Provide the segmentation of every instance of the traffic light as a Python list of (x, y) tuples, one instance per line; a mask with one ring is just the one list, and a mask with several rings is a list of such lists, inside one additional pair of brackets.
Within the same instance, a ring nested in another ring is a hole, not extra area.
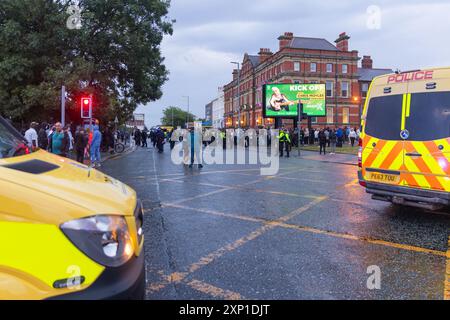
[(88, 119), (92, 117), (92, 98), (90, 97), (83, 97), (81, 100), (81, 118), (84, 119)]

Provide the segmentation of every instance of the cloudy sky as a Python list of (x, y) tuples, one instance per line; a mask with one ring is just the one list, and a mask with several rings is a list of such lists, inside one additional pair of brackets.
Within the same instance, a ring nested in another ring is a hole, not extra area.
[(172, 0), (169, 18), (176, 19), (173, 36), (166, 38), (162, 44), (162, 52), (166, 59), (165, 63), (170, 72), (170, 79), (163, 87), (164, 96), (160, 100), (138, 108), (137, 113), (145, 113), (147, 126), (159, 125), (163, 109), (168, 106), (187, 107), (187, 99), (182, 97), (190, 95), (190, 111), (200, 117), (204, 117), (204, 106), (217, 96), (217, 88), (231, 80), (233, 66), (230, 61), (242, 61), (244, 53), (256, 54), (261, 47), (269, 47), (274, 53), (278, 48), (278, 36), (288, 31), (300, 36), (325, 38), (333, 44), (339, 33), (345, 31), (350, 37), (350, 50), (358, 50), (360, 55), (371, 55), (374, 61), (374, 67), (405, 70), (436, 66), (450, 66), (450, 43), (447, 39), (450, 32), (450, 24), (449, 20), (450, 4), (447, 0), (391, 0), (387, 1), (335, 0), (203, 0)]

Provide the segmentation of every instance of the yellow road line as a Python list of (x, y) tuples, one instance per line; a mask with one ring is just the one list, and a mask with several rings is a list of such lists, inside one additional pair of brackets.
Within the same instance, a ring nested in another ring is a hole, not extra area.
[(300, 231), (304, 231), (317, 234), (327, 235), (333, 237), (370, 243), (373, 244), (378, 245), (400, 249), (408, 251), (430, 254), (437, 256), (446, 257), (446, 252), (435, 250), (409, 245), (396, 243), (388, 241), (361, 237), (349, 234), (345, 234), (323, 230), (318, 229), (309, 227), (287, 224), (282, 224), (279, 226), (287, 228), (296, 229)]
[(450, 301), (450, 238), (449, 236), (448, 249), (448, 250), (446, 254), (446, 271), (444, 285), (444, 300)]
[[(450, 254), (442, 251), (435, 250), (409, 245), (396, 243), (388, 241), (364, 237), (323, 230), (315, 228), (298, 225), (289, 224), (284, 222), (280, 222), (280, 220), (269, 220), (242, 215), (225, 213), (213, 210), (204, 209), (200, 209), (184, 206), (167, 204), (168, 207), (175, 207), (181, 209), (189, 210), (224, 217), (259, 223), (279, 227), (317, 234), (327, 235), (332, 237), (363, 242), (410, 251), (429, 254), (444, 257)], [(294, 216), (297, 215), (294, 210)]]
[(242, 296), (238, 293), (227, 290), (222, 289), (201, 281), (197, 280), (193, 280), (185, 283), (187, 284), (187, 285), (196, 290), (201, 292), (212, 296), (219, 299), (230, 300), (243, 300)]
[[(314, 200), (307, 204), (276, 220), (271, 221), (247, 235), (229, 244), (222, 247), (203, 257), (198, 261), (192, 264), (187, 268), (188, 272), (175, 272), (168, 276), (169, 282), (181, 282), (188, 276), (205, 266), (210, 264), (227, 253), (231, 252), (264, 234), (278, 225), (289, 220), (298, 215), (308, 210), (321, 202), (325, 201), (328, 197), (324, 196)], [(167, 284), (167, 280), (163, 281), (164, 282), (151, 284), (147, 291), (153, 292), (163, 289)]]
[(162, 270), (157, 272), (164, 280), (158, 283), (150, 284), (147, 288), (147, 293), (153, 293), (163, 289), (167, 286), (171, 284), (185, 284), (193, 289), (203, 293), (211, 296), (217, 299), (230, 300), (246, 300), (239, 293), (217, 287), (205, 282), (196, 279), (188, 280), (178, 274), (172, 274), (172, 276), (166, 276)]
[(181, 199), (173, 202), (177, 204), (202, 198), (212, 195), (230, 190), (230, 188), (225, 188), (221, 189), (213, 191), (206, 193), (201, 194), (197, 196), (190, 197)]
[(266, 222), (259, 218), (256, 218), (243, 215), (234, 214), (230, 214), (222, 212), (215, 210), (188, 207), (188, 206), (174, 204), (164, 203), (165, 204), (161, 204), (165, 207), (169, 207), (187, 210), (195, 211), (207, 214), (209, 214), (217, 216), (231, 218), (236, 219), (253, 222), (260, 223)]
[[(195, 182), (187, 182), (188, 183), (197, 185), (214, 187), (227, 189), (230, 190), (242, 190), (260, 193), (265, 193), (279, 195), (295, 197), (311, 199), (316, 199), (320, 196), (309, 195), (306, 195), (291, 193), (261, 189), (251, 189), (243, 187), (237, 186), (221, 185), (209, 183)], [(162, 182), (170, 182), (183, 184), (186, 183), (186, 182), (174, 179), (163, 179), (159, 181)], [(262, 181), (261, 180), (260, 178), (259, 180), (250, 182), (246, 185), (250, 184), (254, 184)], [(281, 178), (283, 177), (279, 177), (277, 178)]]

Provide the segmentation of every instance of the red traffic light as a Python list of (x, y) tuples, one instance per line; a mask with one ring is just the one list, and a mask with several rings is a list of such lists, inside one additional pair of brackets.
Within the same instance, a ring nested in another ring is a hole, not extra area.
[(85, 97), (81, 98), (81, 118), (85, 119), (93, 117), (92, 116), (92, 98), (90, 97)]

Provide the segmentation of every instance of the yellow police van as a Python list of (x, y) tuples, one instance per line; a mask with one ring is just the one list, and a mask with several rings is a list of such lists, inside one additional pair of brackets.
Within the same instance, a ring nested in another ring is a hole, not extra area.
[(419, 207), (432, 210), (449, 207), (450, 201), (450, 68), (435, 68), (437, 69), (417, 70), (380, 76), (374, 79), (369, 90), (363, 113), (359, 155), (359, 182), (374, 199), (392, 202), (396, 204)]
[(6, 121), (0, 117), (0, 299), (143, 299), (145, 288), (143, 217), (142, 208), (134, 190), (107, 175), (71, 160), (50, 154), (42, 150), (30, 152), (22, 136)]

